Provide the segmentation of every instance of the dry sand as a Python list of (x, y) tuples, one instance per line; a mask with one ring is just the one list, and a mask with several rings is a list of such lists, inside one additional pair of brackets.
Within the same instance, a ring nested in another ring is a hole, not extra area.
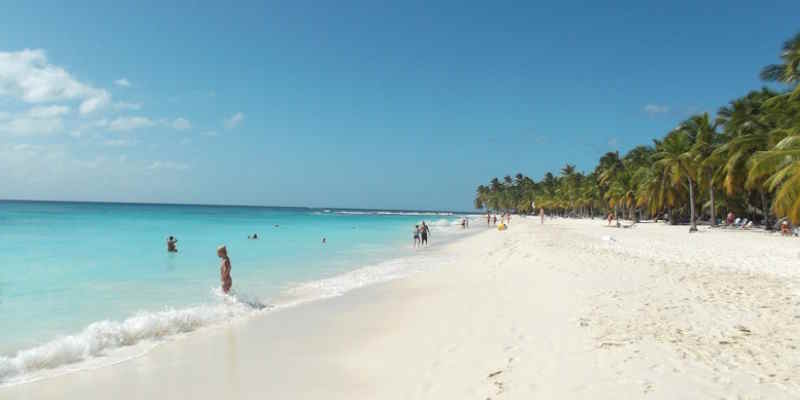
[(352, 291), (342, 296), (269, 313), (263, 316), (171, 340), (143, 356), (117, 365), (0, 389), (1, 399), (156, 399), (160, 398), (227, 399), (618, 399), (637, 398), (660, 399), (761, 399), (800, 398), (800, 292), (800, 240), (761, 233), (718, 230), (687, 234), (687, 228), (645, 223), (629, 229), (606, 228), (602, 220), (586, 221), (525, 219), (517, 217), (506, 232), (490, 230), (431, 251), (440, 253), (441, 265), (409, 277)]

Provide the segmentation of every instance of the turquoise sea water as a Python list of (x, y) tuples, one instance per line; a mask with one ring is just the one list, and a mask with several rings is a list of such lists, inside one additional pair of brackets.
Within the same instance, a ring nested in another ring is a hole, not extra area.
[[(424, 219), (431, 225), (433, 245), (465, 234), (458, 224), (461, 216), (445, 213), (289, 208), (0, 201), (0, 340), (0, 384), (23, 379), (26, 375), (107, 354), (114, 349), (192, 330), (272, 306), (300, 283), (318, 281), (415, 252), (411, 247), (413, 225)], [(215, 253), (219, 244), (226, 244), (231, 258), (235, 296), (227, 298), (219, 294), (219, 260)], [(166, 237), (177, 236), (179, 253), (166, 253)], [(359, 280), (380, 279), (380, 268), (357, 276)], [(259, 240), (247, 239), (256, 232)]]

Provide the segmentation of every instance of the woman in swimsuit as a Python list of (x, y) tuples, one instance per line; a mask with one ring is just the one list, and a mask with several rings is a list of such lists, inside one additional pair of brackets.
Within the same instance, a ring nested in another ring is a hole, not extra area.
[(414, 241), (414, 247), (417, 247), (420, 241), (420, 232), (419, 225), (416, 225), (415, 228), (413, 237)]
[(218, 247), (217, 252), (218, 257), (222, 259), (220, 270), (221, 286), (224, 293), (228, 294), (232, 286), (232, 279), (230, 274), (231, 270), (231, 265), (230, 260), (227, 254), (227, 250), (224, 245)]

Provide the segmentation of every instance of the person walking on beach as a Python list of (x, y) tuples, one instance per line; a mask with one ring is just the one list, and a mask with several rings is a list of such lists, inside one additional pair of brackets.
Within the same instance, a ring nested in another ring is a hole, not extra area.
[(541, 207), (539, 213), (541, 224), (545, 223), (544, 222), (544, 209), (542, 208)]
[(487, 226), (491, 226), (491, 213), (489, 212), (487, 212)]
[(496, 225), (497, 223), (497, 217), (495, 213), (493, 216), (493, 224)]
[(217, 253), (218, 257), (222, 259), (220, 270), (221, 287), (224, 293), (228, 294), (232, 286), (232, 279), (230, 274), (231, 270), (231, 265), (230, 260), (228, 256), (226, 247), (222, 245), (217, 248)]
[(414, 243), (413, 247), (416, 247), (420, 245), (420, 229), (419, 225), (415, 225), (414, 236), (413, 234)]
[(430, 233), (429, 228), (424, 221), (422, 221), (422, 225), (420, 233), (421, 237), (421, 241), (420, 246), (428, 246), (428, 237)]
[(167, 251), (170, 252), (177, 252), (177, 244), (178, 240), (172, 236), (169, 236), (166, 243), (167, 243)]

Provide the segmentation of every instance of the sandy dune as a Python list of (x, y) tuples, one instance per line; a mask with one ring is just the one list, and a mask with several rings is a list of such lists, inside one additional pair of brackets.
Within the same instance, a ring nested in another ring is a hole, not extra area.
[(595, 399), (800, 398), (800, 292), (800, 240), (759, 233), (718, 230), (689, 235), (686, 228), (644, 223), (629, 229), (605, 228), (602, 221), (539, 220), (516, 218), (507, 232), (491, 230), (430, 251), (441, 254), (436, 268), (402, 279), (349, 292), (343, 296), (274, 312), (264, 316), (170, 341), (142, 357), (111, 367), (69, 374), (37, 382), (0, 389), (0, 399), (82, 398), (87, 399), (167, 398), (396, 399)]

